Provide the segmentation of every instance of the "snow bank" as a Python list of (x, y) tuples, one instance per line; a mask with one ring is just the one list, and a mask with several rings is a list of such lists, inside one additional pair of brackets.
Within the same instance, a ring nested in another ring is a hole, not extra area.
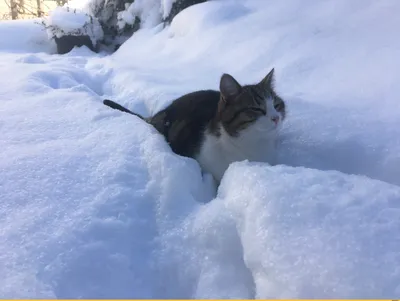
[(3, 21), (0, 22), (0, 35), (3, 39), (0, 39), (0, 52), (23, 53), (36, 53), (40, 52), (51, 53), (55, 53), (55, 43), (48, 40), (46, 32), (41, 24), (39, 18), (34, 20)]
[(91, 40), (93, 45), (95, 45), (103, 38), (104, 34), (99, 21), (95, 18), (83, 12), (76, 9), (72, 9), (68, 7), (56, 7), (49, 15), (46, 19), (45, 22), (49, 39), (51, 39), (55, 37), (60, 38), (66, 35), (85, 35), (89, 36)]
[(69, 34), (85, 34), (89, 36), (94, 46), (103, 36), (103, 31), (98, 21), (82, 11), (71, 9), (64, 7), (56, 7), (44, 20), (40, 19), (9, 21), (4, 21), (0, 22), (0, 33), (2, 37), (7, 37), (0, 40), (0, 52), (23, 53), (36, 53), (41, 52), (53, 54), (57, 52), (55, 42), (51, 39)]
[[(23, 298), (113, 298), (164, 296), (156, 254), (160, 247), (160, 233), (169, 229), (168, 224), (185, 218), (192, 207), (200, 201), (210, 200), (209, 187), (203, 183), (199, 167), (194, 160), (179, 158), (172, 153), (166, 143), (155, 131), (140, 120), (108, 110), (99, 103), (95, 85), (83, 71), (84, 57), (73, 57), (71, 53), (68, 64), (60, 66), (61, 58), (47, 64), (34, 64), (35, 72), (28, 63), (17, 65), (14, 72), (20, 75), (14, 81), (20, 83), (20, 88), (16, 94), (11, 81), (9, 89), (2, 88), (5, 98), (2, 103), (2, 149), (2, 159), (0, 163), (0, 176), (3, 180), (0, 190), (1, 199), (0, 216), (0, 272), (5, 276), (0, 287), (0, 295), (4, 297)], [(94, 65), (92, 71), (98, 81), (102, 81), (103, 68)], [(22, 66), (30, 72), (21, 72)]]
[[(256, 298), (329, 298), (333, 296), (341, 298), (393, 298), (400, 294), (400, 237), (396, 234), (400, 229), (400, 188), (380, 181), (374, 181), (362, 176), (350, 176), (334, 171), (320, 171), (311, 169), (282, 166), (271, 167), (261, 164), (238, 163), (231, 166), (224, 179), (217, 199), (203, 208), (194, 223), (195, 232), (203, 243), (222, 240), (223, 232), (215, 233), (215, 228), (222, 227), (231, 219), (232, 227), (230, 233), (237, 231), (237, 236), (232, 245), (242, 245), (242, 256), (236, 256), (235, 261), (244, 260), (244, 264), (249, 270), (254, 280)], [(213, 262), (214, 266), (202, 271), (200, 280), (214, 286), (216, 293), (228, 272), (224, 266)], [(225, 240), (225, 244), (219, 244), (219, 252), (213, 247), (209, 254), (215, 258), (222, 258), (231, 244)], [(232, 289), (236, 283), (231, 283)]]
[[(398, 52), (399, 2), (388, 0), (383, 3), (371, 0), (335, 1), (288, 0), (284, 2), (257, 0), (236, 1), (224, 0), (193, 6), (180, 13), (166, 30), (142, 28), (112, 56), (102, 58), (81, 47), (62, 57), (32, 52), (39, 50), (9, 39), (11, 45), (1, 44), (0, 73), (4, 75), (0, 87), (0, 150), (0, 273), (3, 277), (0, 286), (0, 295), (5, 298), (373, 298), (396, 298), (400, 292), (399, 249), (400, 156), (399, 95)], [(224, 72), (232, 73), (242, 83), (256, 82), (275, 66), (278, 90), (287, 101), (289, 113), (279, 146), (280, 163), (298, 167), (278, 166), (242, 162), (232, 165), (224, 177), (216, 198), (214, 188), (194, 160), (176, 156), (156, 131), (135, 117), (103, 107), (101, 99), (109, 97), (144, 115), (149, 115), (164, 107), (175, 97), (195, 89), (217, 88), (219, 76)], [(24, 37), (25, 23), (0, 23), (0, 30)]]

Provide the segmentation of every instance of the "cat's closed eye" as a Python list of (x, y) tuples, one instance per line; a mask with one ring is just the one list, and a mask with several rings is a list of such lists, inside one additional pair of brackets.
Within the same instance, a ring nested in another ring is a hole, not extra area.
[(266, 111), (261, 108), (249, 108), (245, 111), (256, 116), (265, 115), (266, 115)]
[(249, 107), (251, 108), (245, 108), (241, 110), (237, 113), (236, 117), (239, 117), (239, 128), (243, 128), (247, 126), (249, 124), (257, 120), (260, 116), (265, 115), (266, 115), (266, 113), (263, 109), (259, 108)]
[(232, 118), (227, 122), (229, 123), (239, 117), (244, 118), (248, 121), (253, 121), (255, 120), (262, 115), (266, 115), (266, 113), (263, 109), (255, 107), (246, 107), (248, 108), (244, 108), (236, 112)]
[(261, 116), (266, 114), (264, 110), (256, 108), (248, 108), (242, 111), (242, 121), (250, 122), (254, 122), (256, 120)]
[(283, 109), (283, 103), (282, 102), (278, 102), (274, 104), (274, 106), (275, 110), (279, 111)]

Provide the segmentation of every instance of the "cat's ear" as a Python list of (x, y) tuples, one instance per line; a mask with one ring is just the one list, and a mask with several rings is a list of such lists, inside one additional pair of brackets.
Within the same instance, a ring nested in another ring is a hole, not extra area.
[(272, 69), (259, 84), (263, 89), (268, 89), (273, 87), (274, 81), (274, 68), (272, 68)]
[(220, 91), (225, 101), (228, 101), (233, 99), (241, 93), (242, 88), (241, 86), (231, 75), (227, 74), (223, 74), (220, 80)]

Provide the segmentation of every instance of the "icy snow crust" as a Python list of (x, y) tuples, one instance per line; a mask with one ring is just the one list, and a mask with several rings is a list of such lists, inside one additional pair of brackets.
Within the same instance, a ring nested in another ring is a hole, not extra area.
[[(0, 295), (4, 298), (398, 298), (400, 291), (400, 144), (399, 60), (400, 44), (398, 37), (400, 2), (394, 1), (353, 0), (319, 1), (289, 0), (284, 2), (260, 0), (236, 1), (225, 0), (196, 5), (179, 14), (169, 28), (141, 29), (113, 55), (94, 54), (83, 47), (63, 56), (46, 54), (47, 46), (43, 44), (43, 33), (31, 22), (1, 22), (0, 32), (11, 34), (0, 42), (1, 99), (0, 106), (0, 180)], [(237, 162), (228, 169), (215, 197), (212, 185), (202, 176), (197, 161), (175, 155), (156, 131), (138, 119), (102, 106), (104, 96), (113, 99), (144, 115), (154, 113), (167, 105), (175, 97), (195, 89), (217, 88), (220, 74), (227, 71), (244, 83), (256, 82), (272, 68), (276, 67), (277, 89), (287, 101), (289, 112), (279, 145), (280, 165), (273, 167), (261, 163)]]

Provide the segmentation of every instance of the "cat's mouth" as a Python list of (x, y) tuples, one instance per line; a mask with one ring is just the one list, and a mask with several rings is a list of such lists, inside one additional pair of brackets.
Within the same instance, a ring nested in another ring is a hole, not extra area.
[(274, 132), (278, 129), (279, 125), (271, 124), (272, 125), (268, 127), (264, 127), (258, 126), (254, 127), (254, 130), (259, 133), (266, 134), (270, 134)]
[(279, 119), (274, 121), (269, 118), (262, 118), (264, 119), (260, 122), (256, 122), (253, 126), (253, 130), (259, 133), (266, 134), (270, 134), (278, 130), (280, 127), (282, 123), (282, 121), (279, 117)]
[(276, 129), (280, 127), (281, 123), (280, 121), (276, 122), (271, 123), (273, 124), (273, 128)]

